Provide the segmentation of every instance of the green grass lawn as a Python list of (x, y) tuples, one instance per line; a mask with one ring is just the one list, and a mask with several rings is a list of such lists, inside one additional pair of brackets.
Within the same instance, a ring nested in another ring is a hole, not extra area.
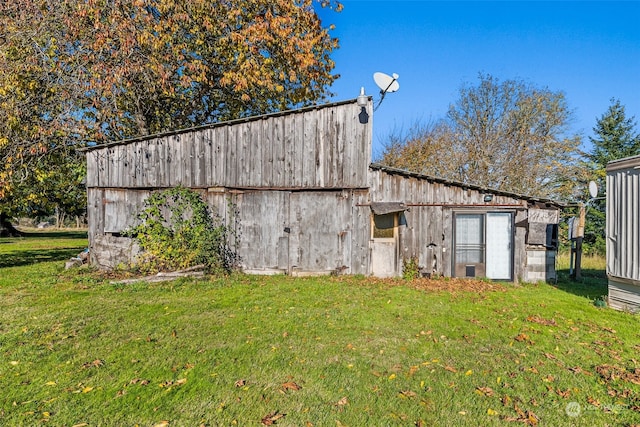
[(582, 283), (569, 282), (563, 269), (558, 285), (536, 284), (519, 285), (456, 281), (390, 281), (359, 277), (290, 278), (235, 275), (227, 278), (156, 283), (112, 284), (109, 279), (87, 269), (63, 271), (64, 260), (86, 247), (86, 235), (73, 235), (0, 239), (0, 425), (111, 426), (261, 426), (459, 426), (463, 425), (630, 426), (640, 424), (640, 321), (637, 316), (595, 307), (592, 300), (606, 293), (606, 282), (599, 267), (587, 268)]

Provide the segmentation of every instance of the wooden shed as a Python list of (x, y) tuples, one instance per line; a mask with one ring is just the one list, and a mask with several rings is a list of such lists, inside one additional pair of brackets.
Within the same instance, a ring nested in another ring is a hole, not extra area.
[(555, 279), (555, 256), (560, 205), (552, 201), (497, 191), (371, 164), (372, 104), (370, 98), (367, 107), (359, 107), (355, 100), (334, 103), (116, 142), (87, 149), (87, 174), (90, 257), (92, 263), (105, 269), (134, 260), (138, 250), (134, 241), (121, 235), (122, 231), (136, 222), (136, 215), (151, 192), (180, 185), (198, 190), (207, 203), (224, 218), (235, 216), (239, 240), (238, 252), (245, 272), (267, 274), (363, 274), (384, 277), (401, 275), (404, 261), (417, 260), (424, 274), (532, 281)]
[(606, 250), (609, 305), (614, 308), (634, 312), (640, 311), (640, 155), (610, 162), (606, 168)]

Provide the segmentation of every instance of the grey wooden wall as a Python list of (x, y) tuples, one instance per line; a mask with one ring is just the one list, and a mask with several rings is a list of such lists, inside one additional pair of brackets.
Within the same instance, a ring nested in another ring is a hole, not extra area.
[[(530, 211), (544, 209), (544, 205), (527, 201), (514, 195), (494, 194), (492, 202), (484, 202), (484, 196), (487, 192), (477, 188), (448, 184), (442, 180), (429, 179), (415, 174), (388, 173), (386, 167), (379, 170), (373, 169), (370, 176), (371, 198), (373, 202), (392, 201), (403, 202), (410, 208), (405, 214), (406, 226), (400, 227), (400, 261), (416, 256), (419, 264), (431, 270), (433, 265), (437, 273), (446, 276), (452, 276), (453, 236), (453, 213), (472, 210), (480, 212), (501, 211), (510, 211), (514, 213), (514, 279), (527, 280), (527, 254), (528, 246), (527, 239), (529, 230), (528, 215)], [(558, 207), (549, 207), (551, 222), (558, 222)]]
[(87, 151), (87, 186), (107, 188), (165, 188), (180, 185), (193, 188), (204, 188), (217, 186), (235, 188), (364, 188), (367, 184), (367, 168), (371, 159), (371, 120), (362, 120), (360, 108), (354, 100), (224, 123), (92, 148)]
[[(361, 206), (367, 199), (367, 190), (303, 191), (269, 191), (255, 190), (235, 193), (232, 197), (233, 205), (237, 207), (240, 216), (239, 221), (240, 253), (244, 271), (263, 273), (272, 271), (291, 274), (324, 273), (335, 272), (341, 274), (368, 274), (369, 209)], [(219, 199), (215, 204), (220, 205), (222, 194), (210, 196)]]
[[(361, 206), (367, 202), (368, 168), (371, 157), (371, 122), (354, 100), (230, 122), (116, 143), (87, 150), (89, 236), (92, 260), (97, 266), (114, 267), (120, 262), (132, 262), (136, 247), (130, 247), (130, 239), (118, 237), (119, 233), (136, 223), (136, 217), (151, 191), (180, 185), (198, 190), (210, 206), (228, 222), (236, 215), (230, 209), (238, 209), (238, 250), (245, 270), (268, 272), (332, 272), (367, 274), (368, 264), (369, 211)], [(370, 100), (368, 111), (372, 111)]]
[[(368, 198), (368, 190), (287, 191), (279, 190), (254, 190), (232, 191), (199, 189), (200, 193), (209, 206), (234, 230), (238, 238), (236, 249), (241, 258), (241, 266), (244, 271), (258, 273), (315, 274), (319, 273), (368, 274), (368, 251), (370, 211), (366, 205)], [(89, 193), (89, 216), (92, 264), (114, 269), (119, 263), (130, 263), (135, 261), (137, 248), (130, 239), (116, 236), (128, 227), (136, 224), (136, 216), (151, 191), (144, 189), (102, 189), (90, 188)]]

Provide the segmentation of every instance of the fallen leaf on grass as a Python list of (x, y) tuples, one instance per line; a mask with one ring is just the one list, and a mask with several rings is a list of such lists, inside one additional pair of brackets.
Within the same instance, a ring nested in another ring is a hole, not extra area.
[(603, 364), (605, 365), (600, 365), (595, 368), (596, 372), (606, 381), (613, 381), (619, 379), (640, 385), (640, 369), (636, 368), (628, 371), (627, 369), (611, 365)]
[(281, 385), (282, 390), (286, 392), (288, 390), (290, 390), (297, 391), (302, 389), (303, 388), (296, 383), (291, 381), (292, 382), (286, 382)]
[(280, 411), (276, 411), (272, 413), (267, 415), (261, 419), (261, 424), (269, 426), (275, 424), (280, 419), (286, 416), (286, 414), (282, 414), (278, 412)]
[(399, 396), (405, 398), (409, 398), (416, 397), (417, 395), (415, 392), (408, 390), (404, 391), (400, 391), (399, 393)]
[(86, 369), (89, 368), (96, 367), (96, 368), (104, 365), (104, 361), (100, 359), (96, 359), (95, 361), (89, 362), (83, 364), (82, 367)]
[(169, 425), (169, 421), (164, 420), (157, 423), (152, 427), (168, 427)]
[(489, 397), (494, 395), (494, 391), (489, 387), (477, 387), (476, 389), (476, 393)]
[(453, 367), (447, 365), (447, 366), (444, 367), (445, 370), (455, 373), (457, 373), (457, 369)]
[(238, 379), (234, 384), (235, 387), (242, 387), (246, 385), (246, 380), (242, 379)]
[(186, 383), (187, 381), (186, 377), (175, 381), (171, 380), (168, 380), (164, 382), (159, 384), (159, 387), (165, 387), (169, 388), (175, 385), (176, 386), (180, 386)]
[(592, 405), (596, 407), (600, 407), (601, 403), (596, 399), (592, 397), (588, 396), (587, 398), (587, 402)]
[(346, 396), (342, 398), (335, 404), (338, 406), (344, 406), (348, 404), (348, 399)]
[(545, 319), (537, 315), (527, 316), (527, 321), (540, 324), (547, 326), (557, 326), (557, 322), (553, 319)]
[(525, 421), (526, 424), (529, 424), (533, 426), (537, 425), (539, 421), (539, 419), (533, 412), (529, 411), (527, 411), (527, 417)]
[(518, 422), (523, 423), (527, 425), (534, 426), (538, 425), (539, 421), (539, 417), (531, 411), (527, 410), (526, 412), (522, 410), (514, 403), (514, 409), (518, 416), (516, 417), (508, 417), (504, 416), (500, 418), (504, 421), (511, 422)]

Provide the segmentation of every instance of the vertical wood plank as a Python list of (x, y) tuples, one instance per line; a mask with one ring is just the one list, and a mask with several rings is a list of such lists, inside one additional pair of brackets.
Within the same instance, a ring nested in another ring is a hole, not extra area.
[(315, 145), (314, 143), (315, 158), (314, 171), (315, 177), (313, 186), (320, 188), (325, 187), (326, 183), (325, 179), (326, 179), (325, 173), (327, 172), (327, 161), (328, 163), (325, 130), (325, 109), (318, 109), (314, 116), (316, 123), (316, 127), (314, 132), (315, 136)]
[(168, 137), (158, 138), (157, 156), (158, 162), (158, 169), (160, 173), (156, 177), (152, 177), (149, 181), (151, 187), (167, 186), (169, 179), (169, 170), (172, 165), (171, 153), (169, 149), (169, 142)]
[(265, 162), (264, 152), (266, 140), (264, 140), (263, 127), (265, 125), (266, 119), (260, 119), (248, 123), (250, 147), (249, 155), (251, 160), (249, 163), (250, 168), (247, 172), (248, 185), (252, 187), (267, 186), (267, 180), (263, 179), (263, 165)]
[(96, 186), (99, 181), (99, 170), (97, 166), (97, 159), (99, 152), (97, 151), (90, 151), (85, 154), (87, 168), (86, 183), (87, 188), (91, 187)]
[(302, 186), (303, 178), (303, 162), (304, 140), (304, 133), (301, 127), (303, 120), (303, 114), (297, 115), (289, 115), (285, 117), (286, 169), (286, 178), (285, 185), (296, 188)]
[(203, 139), (204, 130), (199, 130), (190, 133), (194, 136), (192, 136), (193, 153), (192, 162), (193, 173), (192, 174), (192, 183), (195, 187), (202, 188), (205, 184), (204, 173), (205, 175), (204, 156), (204, 144)]
[(237, 165), (238, 158), (237, 153), (239, 141), (239, 136), (240, 130), (239, 126), (226, 126), (228, 134), (228, 146), (225, 152), (227, 156), (225, 160), (225, 168), (227, 172), (224, 181), (226, 186), (232, 186), (238, 183), (238, 163)]
[(298, 149), (302, 148), (302, 168), (301, 172), (302, 178), (302, 187), (312, 187), (316, 186), (316, 179), (315, 175), (316, 165), (316, 158), (317, 154), (316, 149), (316, 134), (317, 130), (316, 121), (317, 116), (314, 109), (306, 112), (302, 115), (303, 123), (302, 122), (303, 136), (302, 145), (297, 147)]
[(218, 166), (216, 173), (216, 185), (227, 185), (227, 178), (229, 174), (228, 165), (228, 158), (231, 156), (228, 150), (231, 144), (230, 133), (228, 125), (215, 130), (217, 131), (215, 139), (218, 158)]
[(264, 119), (259, 122), (259, 131), (261, 136), (258, 143), (261, 147), (261, 179), (255, 182), (254, 186), (274, 187), (273, 180), (274, 154), (273, 131), (272, 129), (275, 119), (271, 118), (269, 119)]
[(285, 187), (286, 163), (285, 154), (286, 156), (284, 129), (284, 117), (275, 117), (272, 123), (272, 140), (273, 150), (272, 154), (273, 158), (272, 179), (272, 182), (275, 187)]

